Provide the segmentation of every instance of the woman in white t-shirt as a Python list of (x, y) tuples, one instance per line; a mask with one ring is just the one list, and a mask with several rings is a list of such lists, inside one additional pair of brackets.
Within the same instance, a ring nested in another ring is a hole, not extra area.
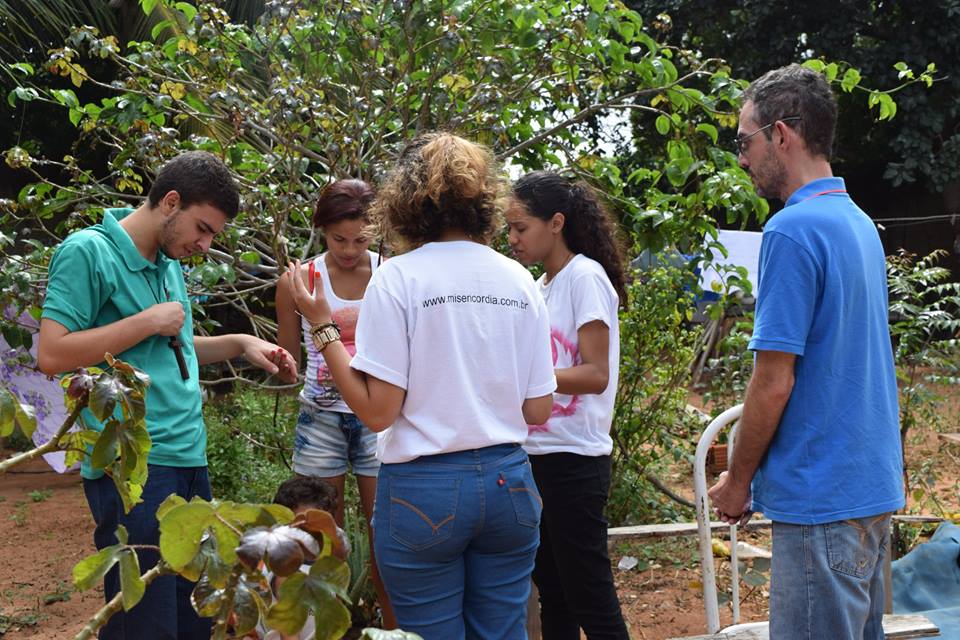
[(498, 204), (506, 187), (488, 150), (449, 133), (434, 133), (419, 136), (408, 145), (379, 191), (370, 213), (391, 245), (409, 250), (385, 262), (372, 276), (361, 309), (354, 358), (342, 344), (321, 285), (311, 297), (301, 279), (288, 276), (298, 306), (346, 402), (363, 422), (380, 434), (377, 451), (380, 461), (374, 523), (376, 558), (400, 626), (429, 640), (525, 638), (525, 606), (539, 535), (540, 501), (523, 447), (528, 423), (544, 422), (549, 417), (555, 385), (545, 304), (527, 270), (487, 246), (501, 219)]
[[(301, 339), (307, 356), (304, 384), (299, 396), (301, 407), (295, 431), (293, 469), (298, 475), (323, 477), (338, 491), (337, 509), (333, 514), (339, 526), (343, 527), (345, 475), (349, 464), (356, 478), (362, 507), (369, 525), (372, 518), (379, 462), (376, 457), (377, 435), (366, 427), (344, 402), (324, 359), (309, 338), (310, 325), (297, 311), (289, 281), (283, 278), (278, 282), (276, 298), (278, 326), (278, 343), (295, 356), (299, 368), (302, 359)], [(340, 327), (343, 343), (348, 352), (355, 353), (354, 339), (362, 298), (372, 275), (380, 263), (380, 255), (369, 250), (371, 239), (364, 229), (371, 223), (366, 213), (374, 195), (370, 186), (362, 180), (347, 179), (333, 182), (322, 190), (314, 207), (313, 224), (323, 236), (326, 251), (301, 266), (299, 273), (307, 287), (321, 287), (330, 307), (333, 321)], [(396, 621), (373, 557), (371, 576), (378, 595), (384, 629), (396, 628)]]
[(541, 543), (533, 576), (540, 594), (542, 628), (544, 639), (579, 638), (581, 627), (589, 640), (629, 638), (614, 586), (607, 549), (607, 521), (604, 515), (610, 484), (612, 442), (610, 433), (619, 372), (619, 335), (618, 308), (627, 301), (622, 249), (616, 239), (615, 228), (596, 194), (586, 184), (540, 170), (517, 180), (506, 214), (510, 244), (516, 259), (524, 265), (542, 263), (545, 272), (536, 283), (546, 302), (550, 318), (553, 360), (558, 384), (550, 420), (533, 422), (525, 445), (543, 501)]

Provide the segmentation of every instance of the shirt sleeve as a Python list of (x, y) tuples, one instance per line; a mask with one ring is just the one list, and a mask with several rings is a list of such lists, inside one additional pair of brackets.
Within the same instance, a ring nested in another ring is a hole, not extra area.
[(557, 386), (554, 368), (551, 340), (551, 330), (548, 312), (545, 304), (541, 297), (537, 294), (535, 299), (538, 301), (537, 310), (538, 315), (537, 320), (536, 339), (533, 345), (531, 373), (524, 399), (541, 397), (554, 392)]
[(577, 331), (584, 325), (592, 321), (599, 320), (609, 327), (611, 317), (616, 317), (616, 309), (617, 303), (611, 299), (611, 295), (615, 295), (605, 274), (596, 273), (591, 271), (581, 275), (571, 283), (571, 296), (575, 324)]
[(368, 286), (361, 305), (356, 332), (356, 354), (351, 361), (350, 367), (406, 390), (409, 377), (409, 342), (406, 311), (400, 301), (383, 286), (382, 280), (377, 279), (376, 274)]
[(795, 241), (780, 233), (774, 232), (763, 235), (759, 264), (759, 283), (753, 335), (748, 348), (755, 351), (776, 351), (803, 355), (822, 286), (821, 270), (810, 252)]
[(68, 331), (73, 332), (91, 328), (98, 314), (104, 295), (108, 295), (98, 275), (99, 271), (93, 247), (77, 242), (64, 242), (54, 254), (49, 267), (47, 288), (41, 317), (53, 320), (64, 326)]

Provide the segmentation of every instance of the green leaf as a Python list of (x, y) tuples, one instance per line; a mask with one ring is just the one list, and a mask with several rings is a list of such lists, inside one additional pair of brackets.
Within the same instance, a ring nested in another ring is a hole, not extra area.
[(306, 574), (298, 572), (288, 578), (281, 584), (277, 600), (270, 608), (266, 620), (268, 626), (285, 634), (292, 635), (298, 633), (305, 623), (308, 614), (308, 610), (302, 596), (307, 578)]
[(190, 562), (198, 552), (203, 534), (210, 524), (214, 514), (213, 506), (205, 502), (192, 502), (169, 508), (160, 521), (160, 547), (162, 556), (171, 566), (175, 570), (179, 570)]
[(606, 0), (589, 0), (589, 4), (591, 9), (595, 12), (599, 14), (603, 13), (606, 7)]
[(841, 87), (843, 91), (848, 92), (852, 91), (855, 87), (859, 85), (861, 78), (860, 72), (854, 68), (848, 68), (841, 81)]
[(35, 69), (31, 64), (24, 62), (19, 62), (10, 65), (10, 68), (21, 72), (26, 76), (31, 76), (35, 74)]
[(125, 547), (119, 544), (107, 547), (95, 554), (80, 561), (73, 569), (73, 580), (78, 590), (85, 590), (100, 584), (103, 577), (118, 560), (119, 555)]
[(896, 104), (890, 96), (884, 92), (879, 95), (880, 114), (879, 119), (882, 120), (891, 120), (894, 118), (897, 109)]
[(34, 407), (25, 403), (19, 402), (14, 403), (15, 422), (23, 434), (27, 439), (31, 439), (37, 425), (36, 414)]
[(751, 586), (756, 587), (764, 585), (768, 582), (768, 577), (758, 571), (750, 570), (743, 575), (743, 582)]
[(83, 117), (85, 112), (78, 108), (71, 108), (68, 113), (68, 117), (71, 123), (75, 126), (77, 126)]
[(757, 557), (752, 560), (752, 567), (755, 571), (764, 572), (764, 573), (769, 571), (771, 566), (771, 562), (770, 558)]
[(718, 140), (718, 132), (716, 127), (708, 123), (701, 123), (696, 126), (696, 131), (706, 133), (711, 140), (713, 144), (717, 144)]
[(174, 507), (188, 503), (183, 497), (175, 494), (170, 494), (159, 506), (156, 513), (156, 517), (158, 521), (162, 520), (169, 511)]
[(332, 594), (347, 598), (346, 590), (349, 586), (350, 580), (350, 569), (346, 563), (332, 556), (325, 556), (314, 563), (311, 567), (309, 574), (311, 578), (311, 585), (327, 590)]
[(153, 12), (159, 0), (140, 0), (140, 3), (145, 15), (150, 16)]
[(113, 416), (120, 393), (119, 383), (109, 375), (105, 373), (98, 376), (90, 393), (89, 408), (96, 419), (102, 422)]
[(302, 627), (307, 615), (307, 607), (312, 610), (316, 621), (317, 639), (332, 640), (342, 637), (350, 625), (350, 613), (341, 601), (346, 599), (345, 591), (349, 584), (350, 575), (348, 566), (343, 562), (331, 556), (326, 556), (313, 564), (308, 575), (298, 572), (294, 574), (281, 585), (278, 599), (268, 612), (267, 621), (268, 625), (286, 634), (294, 634)]
[(73, 90), (67, 89), (56, 89), (51, 91), (51, 94), (59, 104), (72, 108), (76, 108), (80, 106), (79, 102)]
[(123, 606), (124, 610), (128, 611), (140, 602), (144, 594), (146, 586), (141, 577), (138, 557), (133, 550), (128, 549), (121, 552), (119, 557), (120, 571), (120, 578)]
[(255, 265), (260, 263), (261, 259), (259, 253), (251, 250), (240, 253), (240, 260), (245, 263)]
[(9, 436), (13, 433), (15, 425), (15, 410), (14, 406), (18, 401), (9, 390), (0, 387), (0, 437), (5, 437)]
[(836, 77), (838, 73), (838, 65), (835, 63), (829, 63), (824, 70), (824, 74), (828, 82), (832, 82)]
[(660, 114), (655, 121), (655, 127), (658, 132), (662, 135), (666, 135), (670, 130), (670, 118), (665, 115)]
[(8, 103), (11, 107), (15, 107), (15, 98), (25, 102), (29, 102), (39, 97), (38, 93), (34, 88), (16, 87), (8, 95)]
[(104, 425), (104, 429), (100, 432), (90, 457), (90, 464), (95, 469), (103, 469), (109, 467), (116, 459), (118, 455), (118, 449), (117, 445), (119, 424), (116, 420), (110, 419)]
[(173, 6), (177, 9), (183, 13), (186, 18), (187, 22), (192, 22), (197, 14), (197, 8), (191, 4), (187, 2), (178, 2)]

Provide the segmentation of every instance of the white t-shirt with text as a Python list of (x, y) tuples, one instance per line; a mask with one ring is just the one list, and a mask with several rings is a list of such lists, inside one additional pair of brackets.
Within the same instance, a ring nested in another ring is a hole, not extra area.
[(468, 241), (432, 242), (384, 262), (371, 278), (363, 302), (356, 335), (357, 352), (350, 366), (407, 391), (398, 420), (379, 436), (377, 456), (384, 463), (406, 462), (421, 456), (480, 448), (504, 443), (524, 443), (528, 431), (520, 408), (525, 399), (549, 395), (556, 387), (549, 341), (549, 324), (546, 306), (532, 278), (522, 266), (482, 244)]
[(609, 455), (613, 449), (610, 432), (618, 383), (619, 363), (619, 325), (618, 316), (619, 298), (602, 266), (588, 257), (578, 254), (547, 283), (544, 274), (537, 282), (548, 308), (551, 328), (551, 342), (554, 367), (560, 370), (582, 364), (578, 343), (578, 330), (589, 322), (599, 320), (609, 328), (609, 348), (608, 355), (609, 377), (607, 386), (603, 393), (575, 395), (555, 394), (552, 415), (544, 425), (531, 425), (529, 436), (524, 447), (530, 455), (567, 452), (590, 456)]

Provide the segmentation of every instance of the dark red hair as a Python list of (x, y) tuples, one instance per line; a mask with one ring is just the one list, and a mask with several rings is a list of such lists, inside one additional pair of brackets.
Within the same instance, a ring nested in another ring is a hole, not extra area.
[(374, 192), (370, 185), (359, 179), (343, 179), (331, 183), (322, 190), (315, 205), (312, 222), (315, 227), (322, 227), (345, 220), (353, 220), (366, 217), (366, 212), (374, 196)]

